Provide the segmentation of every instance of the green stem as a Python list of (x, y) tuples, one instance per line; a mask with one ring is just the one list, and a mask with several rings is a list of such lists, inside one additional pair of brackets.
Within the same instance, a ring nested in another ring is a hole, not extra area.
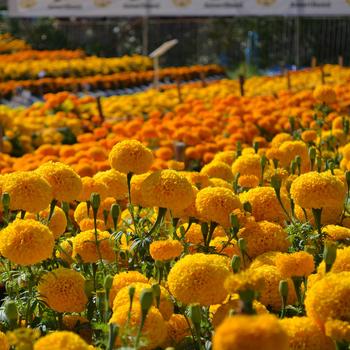
[(53, 199), (50, 204), (50, 209), (49, 214), (47, 219), (47, 223), (49, 224), (52, 217), (54, 213), (55, 207), (57, 203), (57, 200)]
[(322, 233), (321, 226), (321, 220), (322, 208), (312, 208), (312, 212), (314, 217), (316, 227), (319, 235), (323, 234)]
[(164, 208), (160, 207), (158, 211), (158, 215), (156, 220), (150, 231), (148, 232), (147, 236), (151, 236), (158, 228), (161, 224), (166, 213), (167, 209), (168, 208)]
[(302, 282), (303, 281), (302, 277), (292, 277), (293, 285), (294, 283), (294, 288), (296, 293), (298, 304), (299, 306), (303, 306), (303, 297), (301, 292), (301, 288)]

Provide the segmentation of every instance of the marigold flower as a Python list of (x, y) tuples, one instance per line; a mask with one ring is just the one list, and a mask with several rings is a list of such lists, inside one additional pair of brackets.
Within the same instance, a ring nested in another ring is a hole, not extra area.
[(65, 330), (73, 331), (82, 337), (86, 342), (91, 343), (92, 334), (92, 330), (88, 319), (79, 315), (69, 315), (67, 314), (63, 316), (62, 321)]
[(58, 258), (62, 260), (68, 264), (72, 264), (73, 262), (72, 254), (73, 250), (72, 246), (73, 244), (70, 238), (65, 240), (63, 240), (59, 245), (59, 249), (57, 249), (56, 256)]
[(207, 305), (217, 304), (223, 301), (227, 295), (227, 293), (224, 288), (224, 283), (230, 272), (229, 267), (229, 259), (225, 257), (216, 255), (207, 255), (199, 253), (198, 254), (188, 255), (178, 261), (172, 268), (168, 276), (168, 282), (169, 290), (176, 299), (185, 304), (198, 303), (202, 305)]
[(331, 87), (327, 85), (320, 85), (316, 87), (313, 93), (314, 98), (319, 102), (327, 104), (331, 104), (335, 102), (337, 98), (335, 90)]
[(239, 199), (231, 190), (225, 188), (209, 187), (203, 189), (198, 192), (196, 199), (196, 207), (201, 219), (209, 222), (210, 221), (216, 222), (224, 227), (230, 227), (230, 213), (235, 209), (241, 209), (242, 205)]
[[(61, 208), (56, 206), (54, 210), (53, 214), (48, 225), (49, 228), (53, 234), (55, 239), (57, 239), (64, 233), (65, 233), (67, 225), (67, 220), (66, 215), (64, 212)], [(41, 217), (46, 219), (49, 215), (50, 210), (49, 208), (39, 213)]]
[(6, 333), (0, 332), (0, 349), (3, 350), (9, 350), (10, 348), (9, 341), (8, 343), (7, 336), (4, 334)]
[(347, 301), (350, 300), (350, 272), (341, 272), (339, 273), (329, 273), (324, 277), (318, 281), (316, 281), (306, 294), (305, 305), (307, 315), (315, 320), (319, 324), (324, 325), (329, 318), (349, 321), (350, 305)]
[(45, 350), (49, 349), (54, 350), (60, 350), (64, 349), (75, 350), (89, 350), (89, 347), (87, 343), (75, 333), (67, 331), (56, 331), (43, 337), (36, 341), (34, 345), (34, 350)]
[(171, 239), (166, 239), (168, 240), (153, 241), (150, 245), (150, 253), (151, 257), (155, 260), (164, 261), (166, 261), (174, 259), (178, 257), (182, 254), (184, 248), (180, 241)]
[[(165, 341), (167, 334), (167, 329), (166, 324), (160, 312), (156, 307), (152, 306), (149, 310), (141, 334), (142, 338), (146, 341), (146, 345), (141, 347), (142, 350), (149, 350), (154, 349), (161, 345)], [(114, 311), (109, 322), (119, 326), (119, 333), (122, 337), (125, 333), (130, 335), (130, 330), (132, 330), (132, 335), (136, 336), (137, 330), (139, 327), (141, 319), (141, 308), (138, 303), (134, 302), (132, 308), (131, 313), (129, 313), (129, 303), (125, 304)]]
[(141, 186), (141, 192), (143, 200), (150, 206), (161, 207), (176, 211), (180, 211), (190, 206), (194, 196), (191, 185), (187, 179), (179, 173), (173, 170), (161, 170), (152, 174), (144, 180)]
[(213, 337), (213, 350), (251, 350), (255, 349), (274, 350), (288, 350), (288, 338), (286, 333), (280, 325), (277, 318), (271, 314), (251, 316), (241, 315), (226, 318), (217, 329)]
[(0, 249), (1, 255), (8, 259), (15, 264), (24, 265), (30, 265), (38, 263), (51, 257), (54, 246), (54, 237), (51, 231), (44, 225), (37, 221), (30, 219), (27, 220), (17, 219), (2, 230), (0, 237)]
[(192, 185), (196, 186), (199, 190), (203, 188), (207, 187), (211, 185), (211, 181), (209, 180), (209, 176), (206, 174), (201, 173), (197, 172), (181, 172), (181, 174), (185, 176)]
[(233, 174), (241, 173), (240, 174), (241, 176), (246, 175), (253, 175), (259, 178), (260, 180), (261, 176), (261, 164), (260, 166), (261, 159), (259, 155), (253, 154), (246, 154), (248, 155), (243, 155), (237, 158), (234, 162), (232, 166), (232, 170)]
[(336, 341), (341, 342), (350, 342), (350, 322), (346, 321), (336, 320), (331, 319), (326, 322), (325, 327), (325, 331), (326, 335)]
[(224, 152), (219, 152), (215, 154), (213, 161), (218, 161), (223, 162), (231, 166), (234, 161), (236, 157), (236, 152), (234, 151), (222, 151)]
[[(274, 189), (271, 187), (257, 187), (250, 190), (240, 195), (241, 203), (248, 202), (252, 205), (252, 214), (257, 221), (265, 220), (282, 224), (286, 219), (286, 215), (283, 210), (276, 196)], [(284, 206), (287, 210), (290, 210), (289, 200), (285, 192), (283, 190), (281, 193), (281, 199)]]
[(152, 152), (141, 143), (135, 140), (125, 140), (116, 144), (112, 149), (109, 155), (109, 161), (112, 168), (122, 173), (127, 174), (127, 173), (140, 174), (146, 173), (150, 168), (153, 162), (154, 158)]
[(103, 182), (91, 177), (84, 177), (80, 180), (82, 180), (82, 189), (79, 195), (76, 199), (81, 202), (87, 201), (90, 200), (91, 194), (94, 193), (98, 193), (100, 196), (101, 200), (105, 199), (106, 198), (108, 194), (108, 190), (107, 186)]
[(278, 150), (282, 151), (284, 153), (284, 157), (280, 160), (282, 166), (285, 167), (289, 167), (291, 162), (295, 160), (296, 156), (300, 156), (301, 160), (301, 171), (304, 172), (309, 171), (310, 167), (310, 162), (307, 145), (302, 141), (287, 141), (283, 143), (282, 143)]
[(317, 137), (317, 132), (314, 130), (306, 130), (302, 132), (301, 137), (304, 142), (311, 142), (316, 141)]
[[(72, 239), (73, 246), (73, 250), (72, 257), (75, 258), (79, 257), (84, 263), (92, 263), (97, 262), (100, 258), (104, 259), (103, 260), (111, 261), (115, 260), (115, 253), (113, 249), (113, 244), (110, 232), (97, 230), (98, 249), (96, 245), (95, 239), (95, 234), (94, 229), (90, 230), (81, 232)], [(101, 257), (98, 254), (101, 253)]]
[(297, 252), (290, 254), (281, 254), (276, 257), (276, 266), (279, 272), (283, 278), (296, 277), (306, 277), (312, 273), (315, 269), (314, 259), (312, 255), (303, 251), (299, 251), (301, 252)]
[[(129, 287), (131, 285), (135, 288), (135, 292), (134, 296), (135, 300), (138, 300), (141, 294), (144, 289), (151, 288), (151, 284), (149, 283), (136, 282), (129, 285), (119, 290), (113, 302), (113, 311), (117, 310), (124, 305), (129, 304)], [(159, 308), (158, 308), (164, 320), (169, 320), (174, 311), (174, 306), (172, 302), (169, 294), (164, 287), (160, 286), (161, 292), (160, 299)], [(158, 302), (154, 299), (153, 305), (156, 306)]]
[(50, 308), (58, 312), (80, 312), (84, 311), (87, 302), (87, 298), (84, 291), (85, 283), (84, 277), (79, 273), (73, 270), (65, 268), (58, 268), (43, 275), (38, 287), (38, 291), (40, 295), (40, 298), (44, 300)]
[(27, 172), (20, 171), (7, 175), (2, 178), (2, 193), (8, 193), (10, 197), (10, 210), (24, 210), (32, 213), (36, 213), (47, 208), (52, 200), (52, 189), (49, 183), (44, 178), (33, 172)]
[(259, 178), (254, 175), (242, 175), (244, 176), (240, 176), (238, 180), (238, 185), (244, 188), (253, 188), (258, 186), (259, 184)]
[[(336, 258), (334, 262), (330, 271), (336, 273), (347, 271), (350, 272), (350, 247), (345, 247), (341, 249), (338, 248), (337, 251)], [(319, 274), (324, 275), (326, 271), (325, 270), (325, 263), (326, 262), (322, 261), (317, 270)]]
[(110, 306), (113, 306), (113, 302), (115, 298), (115, 297), (122, 288), (129, 286), (129, 285), (137, 282), (144, 283), (148, 283), (148, 279), (138, 271), (130, 271), (126, 272), (122, 272), (114, 276), (112, 286), (110, 290), (109, 296), (109, 300)]
[(326, 239), (332, 240), (335, 241), (349, 239), (350, 237), (350, 230), (349, 228), (337, 225), (327, 225), (323, 227), (323, 232), (325, 232), (327, 236), (326, 235)]
[[(281, 299), (279, 292), (279, 284), (283, 277), (278, 271), (276, 267), (271, 265), (263, 265), (253, 270), (256, 276), (263, 279), (263, 287), (260, 291), (259, 301), (264, 305), (269, 308), (277, 312), (281, 309), (282, 304)], [(287, 279), (289, 290), (287, 303), (292, 304), (296, 301), (296, 296), (292, 280)], [(254, 267), (250, 267), (251, 271)]]
[(251, 270), (252, 269), (255, 269), (265, 265), (270, 266), (275, 266), (276, 262), (276, 257), (282, 252), (270, 251), (257, 256), (250, 265)]
[(274, 136), (271, 142), (271, 146), (277, 148), (275, 147), (279, 147), (283, 142), (288, 141), (290, 141), (294, 138), (288, 133), (278, 133), (278, 134)]
[(209, 178), (219, 178), (229, 182), (234, 180), (233, 179), (233, 174), (230, 166), (226, 163), (219, 161), (212, 161), (211, 163), (207, 164), (201, 169), (201, 173), (209, 176)]
[(120, 200), (124, 199), (127, 195), (128, 189), (127, 184), (127, 180), (126, 175), (119, 172), (113, 169), (105, 171), (95, 174), (93, 178), (98, 181), (103, 183), (107, 186), (107, 190), (108, 196), (115, 198), (116, 200)]
[(53, 197), (57, 200), (61, 201), (70, 202), (76, 200), (82, 189), (82, 182), (79, 175), (69, 166), (65, 164), (57, 162), (48, 162), (41, 165), (36, 171), (36, 172), (48, 181), (52, 188), (53, 193)]
[(184, 338), (192, 334), (188, 323), (184, 315), (178, 314), (173, 314), (167, 322), (167, 334), (171, 344), (177, 344), (181, 342)]
[(233, 255), (240, 255), (240, 251), (236, 240), (230, 240), (228, 243), (228, 238), (226, 237), (216, 236), (218, 237), (213, 238), (210, 243), (210, 246), (215, 247), (215, 251), (219, 254), (221, 254), (225, 255), (229, 257), (233, 257)]
[(226, 280), (224, 285), (227, 292), (231, 294), (243, 292), (248, 290), (252, 290), (259, 291), (263, 288), (264, 283), (264, 279), (260, 276), (256, 274), (254, 270), (248, 269), (249, 270), (244, 270), (239, 273), (233, 274), (229, 276)]
[(336, 207), (342, 206), (345, 196), (345, 187), (342, 181), (335, 176), (328, 173), (309, 172), (300, 176), (292, 183), (290, 192), (291, 196), (295, 203), (303, 208), (313, 208)]
[(334, 345), (331, 340), (331, 339), (326, 336), (315, 322), (311, 318), (305, 317), (293, 317), (291, 318), (285, 318), (279, 321), (282, 328), (286, 331), (288, 335), (289, 347), (290, 350), (298, 350), (302, 349), (313, 350), (334, 350)]
[(271, 251), (275, 251), (286, 252), (290, 245), (287, 234), (280, 225), (267, 221), (262, 221), (258, 222), (253, 222), (249, 223), (244, 227), (239, 230), (238, 235), (239, 238), (244, 238), (247, 244), (247, 253), (249, 257), (254, 258), (261, 254)]

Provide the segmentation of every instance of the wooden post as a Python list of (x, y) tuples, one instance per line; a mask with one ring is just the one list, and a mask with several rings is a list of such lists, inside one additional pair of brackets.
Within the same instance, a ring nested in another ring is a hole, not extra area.
[(202, 70), (200, 73), (200, 78), (202, 83), (202, 87), (206, 87), (207, 85), (205, 78), (205, 74)]
[(240, 92), (240, 96), (241, 94), (242, 98), (245, 94), (244, 88), (245, 80), (245, 76), (243, 75), (239, 75)]
[(160, 70), (159, 61), (159, 57), (154, 57), (153, 61), (154, 69), (154, 88), (158, 90), (159, 88), (159, 68)]
[(103, 114), (103, 109), (101, 101), (101, 96), (98, 96), (97, 99), (97, 105), (99, 114), (101, 121), (101, 123), (102, 125), (105, 120), (104, 113)]
[(185, 154), (186, 144), (182, 142), (176, 141), (175, 140), (174, 144), (175, 160), (181, 162), (185, 162)]
[(176, 85), (178, 96), (179, 103), (182, 103), (183, 101), (181, 87), (181, 80), (180, 76), (177, 76), (176, 79)]
[(344, 66), (344, 62), (343, 57), (344, 56), (340, 55), (338, 57), (338, 65), (342, 67)]
[(311, 61), (311, 67), (314, 68), (317, 66), (317, 58), (314, 56), (312, 56)]
[(324, 84), (325, 84), (325, 79), (324, 66), (322, 65), (320, 66), (321, 76), (321, 83)]

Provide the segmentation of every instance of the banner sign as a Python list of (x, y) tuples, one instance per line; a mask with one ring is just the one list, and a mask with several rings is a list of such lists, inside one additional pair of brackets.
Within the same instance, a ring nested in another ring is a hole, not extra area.
[(111, 17), (134, 16), (152, 16), (156, 17), (165, 16), (186, 16), (190, 17), (199, 16), (267, 16), (271, 15), (278, 16), (346, 16), (350, 15), (350, 0), (8, 0), (8, 4), (10, 16), (17, 17)]

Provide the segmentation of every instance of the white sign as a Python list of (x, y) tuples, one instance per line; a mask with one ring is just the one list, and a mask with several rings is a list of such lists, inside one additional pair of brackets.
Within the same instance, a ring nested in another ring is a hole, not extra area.
[(339, 15), (342, 16), (350, 15), (350, 0), (8, 0), (8, 4), (10, 15), (15, 17), (102, 17), (141, 16), (244, 16), (254, 15), (261, 16), (267, 15), (288, 16), (312, 16), (316, 15), (327, 16)]

